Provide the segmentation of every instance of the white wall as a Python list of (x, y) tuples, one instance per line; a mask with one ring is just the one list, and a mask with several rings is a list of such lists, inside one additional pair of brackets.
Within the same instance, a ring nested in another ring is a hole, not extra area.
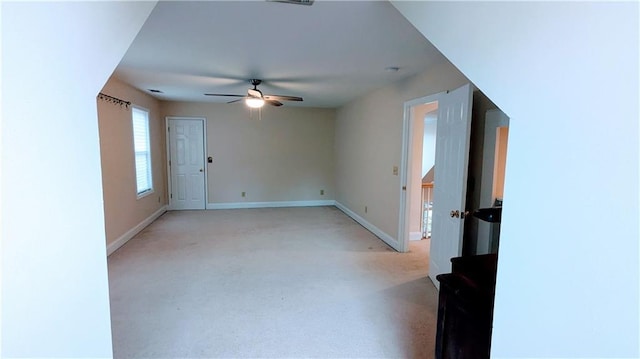
[[(376, 227), (397, 242), (400, 187), (400, 176), (393, 175), (393, 166), (400, 167), (402, 146), (402, 134), (404, 102), (456, 88), (468, 82), (466, 78), (450, 64), (443, 63), (415, 77), (379, 89), (341, 107), (337, 111), (335, 137), (336, 159), (336, 200)], [(365, 205), (369, 211), (364, 212)]]
[[(163, 102), (163, 116), (180, 116), (203, 117), (207, 118), (207, 156), (213, 157), (213, 164), (207, 164), (209, 207), (214, 208), (218, 205), (247, 202), (315, 201), (334, 200), (334, 136), (335, 110), (322, 108), (264, 107), (260, 118), (254, 109), (253, 113), (243, 104), (225, 104), (186, 102)], [(245, 191), (246, 197), (240, 195)]]
[(424, 177), (431, 169), (435, 164), (436, 133), (437, 127), (437, 111), (434, 111), (427, 114), (424, 119), (423, 143), (422, 170), (422, 177)]
[(398, 2), (394, 5), (451, 61), (511, 118), (505, 185), (505, 194), (496, 295), (492, 351), (493, 358), (540, 357), (639, 357), (639, 229), (638, 66), (638, 3), (556, 2)]
[(112, 353), (98, 134), (95, 97), (119, 61), (156, 2), (44, 3), (2, 2), (2, 228), (2, 357), (111, 357)]

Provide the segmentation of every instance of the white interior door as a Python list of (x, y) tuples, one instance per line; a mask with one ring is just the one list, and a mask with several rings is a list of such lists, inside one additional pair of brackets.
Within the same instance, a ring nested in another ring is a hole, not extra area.
[(170, 208), (174, 210), (205, 209), (205, 182), (204, 121), (197, 119), (169, 119), (169, 146), (170, 160), (169, 164), (171, 185), (170, 202)]
[(429, 276), (435, 285), (439, 288), (436, 276), (442, 273), (447, 273), (451, 271), (451, 264), (450, 259), (461, 255), (464, 220), (464, 215), (469, 147), (471, 117), (472, 91), (470, 83), (442, 96), (438, 104), (438, 115), (436, 141), (435, 175), (434, 180), (432, 232), (431, 242)]

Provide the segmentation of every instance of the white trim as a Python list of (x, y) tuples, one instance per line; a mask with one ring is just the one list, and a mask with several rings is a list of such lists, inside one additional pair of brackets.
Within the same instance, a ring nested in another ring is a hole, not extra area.
[(165, 144), (166, 158), (165, 156), (166, 164), (166, 171), (167, 185), (166, 192), (167, 204), (167, 208), (170, 209), (172, 200), (171, 195), (171, 188), (172, 184), (171, 177), (171, 170), (170, 161), (171, 155), (170, 148), (170, 144), (169, 117), (165, 117)]
[(410, 213), (410, 201), (407, 194), (411, 193), (411, 179), (410, 181), (411, 168), (410, 164), (412, 159), (410, 148), (413, 133), (412, 116), (413, 118), (412, 109), (415, 106), (440, 101), (441, 97), (445, 92), (438, 93), (404, 102), (403, 126), (400, 173), (400, 196), (399, 211), (398, 240), (401, 252), (407, 252), (409, 249), (409, 242), (410, 238), (409, 227), (410, 226), (408, 213)]
[(141, 199), (145, 197), (154, 193), (154, 189), (152, 187), (151, 189), (138, 194), (137, 195), (137, 200)]
[(263, 202), (250, 202), (216, 203), (209, 203), (205, 206), (207, 210), (227, 209), (236, 209), (259, 208), (269, 208), (292, 207), (302, 207), (325, 206), (331, 206), (335, 205), (335, 200), (313, 200), (311, 201), (285, 201)]
[(131, 229), (125, 233), (113, 242), (107, 245), (107, 256), (111, 255), (115, 251), (126, 243), (150, 224), (167, 211), (167, 206), (163, 206), (147, 218)]
[(339, 209), (357, 222), (365, 228), (371, 232), (383, 241), (397, 251), (401, 252), (400, 245), (401, 243), (391, 236), (378, 228), (339, 202), (335, 201), (335, 206)]
[(423, 239), (422, 232), (418, 231), (419, 232), (410, 232), (409, 236), (409, 240), (411, 241), (415, 241)]

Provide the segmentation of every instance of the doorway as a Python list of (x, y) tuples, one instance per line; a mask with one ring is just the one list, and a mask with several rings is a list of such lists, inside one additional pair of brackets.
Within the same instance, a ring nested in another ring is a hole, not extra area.
[(466, 187), (470, 132), (472, 100), (472, 87), (470, 83), (459, 88), (406, 102), (403, 126), (403, 141), (401, 169), (400, 221), (398, 237), (401, 243), (401, 250), (407, 252), (410, 234), (411, 198), (414, 198), (416, 189), (421, 187), (422, 179), (420, 170), (416, 176), (412, 167), (414, 153), (411, 140), (416, 134), (414, 115), (415, 106), (431, 103), (437, 103), (438, 119), (437, 117), (436, 145), (434, 167), (432, 237), (429, 244), (429, 277), (437, 288), (438, 283), (435, 277), (442, 273), (448, 273), (451, 269), (450, 258), (461, 256), (465, 213)]
[(412, 158), (408, 165), (411, 166), (411, 187), (407, 195), (410, 201), (409, 224), (409, 240), (420, 240), (430, 238), (431, 232), (433, 201), (433, 186), (435, 170), (435, 159), (438, 101), (416, 105), (411, 108), (411, 125), (413, 129), (410, 140), (411, 144)]
[(206, 209), (207, 192), (206, 187), (205, 144), (206, 133), (205, 128), (206, 122), (205, 118), (187, 118), (167, 117), (167, 154), (168, 164), (169, 210), (189, 210)]
[(402, 187), (400, 193), (400, 204), (398, 240), (401, 252), (409, 252), (409, 241), (416, 238), (421, 232), (420, 222), (422, 183), (422, 166), (424, 138), (417, 134), (424, 133), (424, 122), (419, 122), (420, 117), (424, 119), (426, 114), (432, 111), (437, 111), (440, 94), (434, 94), (409, 101), (405, 103), (404, 108), (403, 137), (402, 141), (403, 145), (400, 172)]
[[(482, 166), (479, 208), (502, 207), (503, 202), (504, 184), (508, 138), (509, 118), (505, 113), (498, 109), (487, 110), (485, 117), (484, 136), (482, 156)], [(500, 224), (483, 221), (478, 221), (477, 236), (476, 254), (497, 253), (499, 241)]]

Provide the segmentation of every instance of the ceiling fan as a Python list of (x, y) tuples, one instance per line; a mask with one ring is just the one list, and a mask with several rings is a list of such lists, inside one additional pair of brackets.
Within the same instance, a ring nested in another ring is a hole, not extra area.
[(257, 79), (250, 79), (249, 82), (253, 85), (253, 89), (248, 89), (247, 95), (223, 94), (207, 93), (203, 95), (210, 96), (233, 97), (240, 97), (238, 99), (227, 102), (228, 103), (235, 103), (244, 100), (247, 106), (254, 108), (260, 108), (266, 103), (270, 105), (278, 107), (283, 105), (281, 101), (304, 101), (301, 97), (278, 95), (264, 95), (261, 91), (257, 89), (257, 86), (261, 84), (263, 80)]

